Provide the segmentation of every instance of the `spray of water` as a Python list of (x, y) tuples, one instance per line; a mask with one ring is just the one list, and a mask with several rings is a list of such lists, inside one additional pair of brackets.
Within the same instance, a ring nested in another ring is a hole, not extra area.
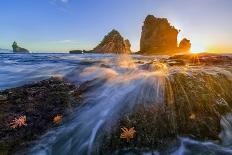
[[(84, 68), (81, 72), (75, 71), (75, 72), (70, 79), (78, 79), (79, 82), (92, 81), (91, 88), (88, 92), (84, 94), (84, 106), (78, 109), (72, 117), (59, 128), (46, 134), (42, 139), (29, 153), (30, 154), (64, 155), (85, 154), (94, 154), (93, 150), (96, 150), (96, 137), (102, 130), (104, 126), (113, 126), (115, 121), (119, 119), (121, 111), (132, 111), (135, 106), (139, 104), (161, 104), (167, 101), (171, 106), (174, 102), (174, 97), (172, 83), (173, 79), (177, 80), (178, 87), (184, 98), (187, 102), (186, 108), (188, 111), (192, 111), (191, 101), (188, 94), (182, 84), (181, 78), (172, 78), (177, 73), (189, 78), (198, 78), (193, 74), (212, 74), (216, 72), (213, 68), (213, 72), (207, 67), (203, 72), (200, 68), (178, 67), (169, 68), (166, 64), (158, 62), (151, 62), (144, 65), (137, 64), (128, 56), (120, 56), (113, 61), (114, 63), (108, 66), (96, 65)], [(228, 145), (228, 141), (231, 141), (231, 132), (232, 130), (225, 118), (223, 118), (221, 123), (224, 127), (224, 133), (221, 133), (221, 137), (229, 137), (224, 143)], [(187, 144), (185, 143), (195, 143), (195, 142), (187, 139), (183, 139), (180, 148), (173, 154), (184, 154)], [(207, 87), (211, 93), (217, 94), (215, 89), (209, 85)], [(224, 70), (228, 77), (232, 77), (230, 71)], [(175, 127), (176, 121), (173, 117), (173, 121)], [(207, 80), (211, 80), (209, 75)], [(209, 146), (215, 146), (210, 144)]]

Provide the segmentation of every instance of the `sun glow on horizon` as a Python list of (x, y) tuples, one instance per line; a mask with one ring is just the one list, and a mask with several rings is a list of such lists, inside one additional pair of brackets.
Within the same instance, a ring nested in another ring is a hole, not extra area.
[(193, 45), (192, 48), (191, 53), (202, 53), (207, 51), (206, 47), (202, 45), (198, 44), (199, 45)]
[(199, 53), (203, 53), (205, 51), (191, 51), (191, 53), (195, 54)]

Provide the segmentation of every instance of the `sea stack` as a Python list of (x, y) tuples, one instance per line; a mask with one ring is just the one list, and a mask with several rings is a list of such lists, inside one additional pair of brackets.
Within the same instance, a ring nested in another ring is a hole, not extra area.
[(13, 53), (30, 53), (29, 50), (25, 49), (26, 48), (20, 48), (22, 47), (18, 46), (18, 44), (14, 41), (12, 45), (13, 51)]
[[(140, 44), (140, 53), (142, 54), (146, 54), (150, 55), (155, 54), (161, 55), (159, 54), (174, 54), (178, 52), (179, 52), (178, 44), (177, 42), (177, 38), (178, 34), (180, 31), (170, 24), (168, 20), (165, 18), (158, 18), (152, 15), (148, 15), (145, 20), (142, 29)], [(185, 44), (187, 40), (183, 40), (183, 42), (179, 45), (181, 45)]]
[(101, 53), (107, 53), (124, 54), (130, 54), (131, 52), (131, 48), (130, 50), (131, 45), (129, 41), (130, 40), (124, 40), (124, 39), (118, 31), (113, 29), (110, 33), (107, 34), (98, 46), (93, 49), (94, 52)]
[(191, 44), (190, 40), (189, 40), (185, 38), (184, 39), (183, 38), (179, 44), (179, 50), (177, 51), (184, 52), (190, 52), (191, 46)]

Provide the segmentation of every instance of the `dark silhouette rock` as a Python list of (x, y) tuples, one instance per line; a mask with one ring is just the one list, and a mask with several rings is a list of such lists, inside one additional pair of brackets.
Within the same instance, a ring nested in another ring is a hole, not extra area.
[(189, 40), (185, 38), (184, 39), (183, 38), (179, 44), (179, 51), (182, 52), (189, 52), (191, 48), (191, 44), (190, 40)]
[(28, 50), (24, 48), (20, 48), (22, 47), (18, 46), (18, 44), (14, 41), (12, 45), (13, 51), (15, 53), (30, 53), (29, 50)]
[(140, 43), (140, 50), (139, 54), (172, 54), (178, 52), (177, 43), (177, 38), (179, 31), (173, 26), (172, 26), (166, 18), (157, 18), (152, 15), (148, 15), (145, 20), (142, 29), (142, 31)]
[(81, 54), (94, 53), (93, 51), (79, 50), (72, 50), (68, 52), (71, 54)]
[(120, 54), (131, 53), (130, 46), (131, 46), (129, 40), (124, 40), (124, 39), (118, 31), (114, 30), (111, 31), (111, 32), (107, 34), (99, 45), (93, 49), (94, 52), (101, 53), (113, 53)]
[(83, 50), (72, 50), (68, 52), (71, 54), (83, 54)]

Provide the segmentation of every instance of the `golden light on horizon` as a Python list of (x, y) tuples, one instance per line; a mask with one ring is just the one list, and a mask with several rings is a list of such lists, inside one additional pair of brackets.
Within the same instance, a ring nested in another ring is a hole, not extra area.
[(202, 45), (198, 44), (199, 45), (193, 45), (192, 48), (191, 53), (202, 53), (207, 51), (206, 47)]
[(200, 53), (204, 53), (201, 51), (191, 51), (191, 53), (195, 54)]

